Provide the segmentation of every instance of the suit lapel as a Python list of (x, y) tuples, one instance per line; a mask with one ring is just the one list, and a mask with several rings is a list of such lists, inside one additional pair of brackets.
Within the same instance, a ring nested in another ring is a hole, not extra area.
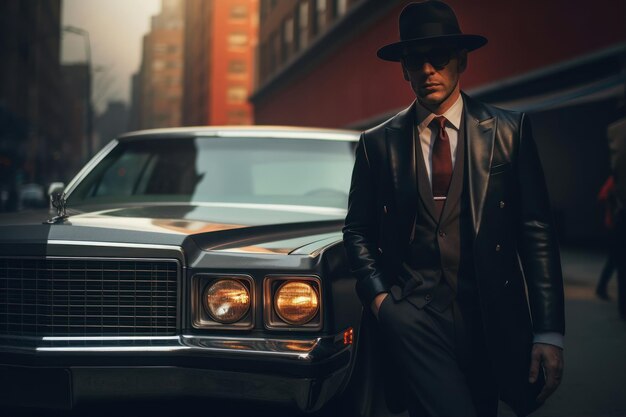
[(415, 156), (412, 132), (412, 128), (414, 123), (414, 102), (410, 107), (401, 112), (393, 119), (391, 124), (385, 129), (387, 150), (391, 172), (391, 178), (393, 183), (395, 200), (398, 213), (400, 230), (408, 236), (412, 226), (410, 222), (415, 220), (416, 207), (417, 189), (415, 167)]
[(497, 117), (493, 116), (484, 106), (463, 94), (465, 118), (465, 129), (467, 140), (468, 184), (473, 227), (475, 235), (478, 235), (489, 177), (489, 174), (497, 125)]

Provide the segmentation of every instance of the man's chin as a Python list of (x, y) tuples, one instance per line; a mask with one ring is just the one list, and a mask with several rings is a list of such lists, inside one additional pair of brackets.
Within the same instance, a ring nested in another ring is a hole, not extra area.
[(440, 106), (443, 101), (440, 96), (441, 95), (435, 94), (429, 94), (425, 95), (418, 95), (417, 97), (419, 102), (426, 107), (431, 108), (436, 108)]

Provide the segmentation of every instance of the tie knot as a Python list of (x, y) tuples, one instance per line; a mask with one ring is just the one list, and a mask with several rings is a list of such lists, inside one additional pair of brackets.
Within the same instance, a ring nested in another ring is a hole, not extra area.
[(436, 116), (434, 119), (440, 129), (444, 129), (447, 119), (443, 116)]

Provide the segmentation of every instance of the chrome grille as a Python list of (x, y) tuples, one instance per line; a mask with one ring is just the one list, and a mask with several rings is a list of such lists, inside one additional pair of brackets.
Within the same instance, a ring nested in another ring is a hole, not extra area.
[(0, 259), (0, 334), (15, 336), (55, 336), (174, 335), (176, 328), (176, 310), (178, 263), (173, 260), (49, 259)]

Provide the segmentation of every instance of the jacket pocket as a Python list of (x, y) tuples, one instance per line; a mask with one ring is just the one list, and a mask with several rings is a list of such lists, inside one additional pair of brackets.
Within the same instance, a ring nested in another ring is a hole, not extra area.
[(490, 175), (493, 175), (508, 171), (511, 167), (511, 163), (509, 162), (505, 162), (507, 163), (495, 164), (497, 165), (492, 165), (490, 169)]

